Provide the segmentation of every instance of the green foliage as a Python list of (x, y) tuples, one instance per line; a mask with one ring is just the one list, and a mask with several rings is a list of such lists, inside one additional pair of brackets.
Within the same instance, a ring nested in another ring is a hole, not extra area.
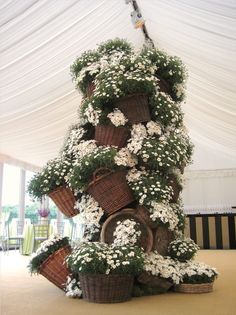
[(100, 147), (95, 151), (85, 156), (80, 160), (79, 164), (74, 167), (71, 173), (69, 178), (69, 182), (72, 188), (76, 190), (84, 190), (87, 186), (93, 179), (93, 174), (97, 169), (101, 168), (105, 168), (109, 170), (113, 170), (120, 169), (114, 162), (114, 158), (117, 152), (116, 148), (108, 147)]
[(72, 272), (76, 273), (89, 274), (129, 274), (136, 275), (142, 272), (144, 262), (142, 250), (139, 247), (126, 245), (121, 246), (117, 246), (113, 245), (110, 246), (104, 243), (82, 243), (74, 249), (72, 253), (67, 259), (67, 263)]
[(42, 243), (31, 260), (30, 261), (28, 267), (31, 274), (34, 273), (38, 273), (40, 269), (41, 264), (52, 254), (61, 248), (69, 246), (69, 241), (68, 237), (63, 237), (63, 238), (55, 236), (53, 236), (46, 241)]
[(169, 244), (168, 250), (168, 254), (171, 258), (176, 259), (177, 259), (180, 261), (186, 261), (192, 259), (196, 253), (198, 249), (200, 249), (198, 245), (192, 240), (190, 238), (187, 238), (183, 239), (177, 239), (173, 241)]
[(123, 39), (115, 38), (116, 39), (109, 40), (105, 42), (100, 44), (98, 47), (98, 52), (102, 55), (107, 54), (105, 55), (110, 55), (114, 53), (115, 52), (121, 52), (125, 54), (129, 54), (131, 53), (133, 48), (132, 47), (130, 43)]
[(165, 289), (160, 287), (155, 287), (148, 285), (137, 283), (136, 283), (133, 288), (132, 295), (134, 297), (148, 296), (152, 295), (156, 295), (164, 293), (168, 290)]

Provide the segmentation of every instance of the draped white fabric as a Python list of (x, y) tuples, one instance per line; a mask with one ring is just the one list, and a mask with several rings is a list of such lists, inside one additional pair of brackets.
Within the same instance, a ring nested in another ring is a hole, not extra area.
[[(74, 88), (69, 72), (69, 67), (78, 55), (85, 50), (96, 47), (96, 44), (110, 38), (119, 37), (129, 39), (138, 49), (143, 43), (142, 31), (133, 29), (130, 17), (131, 7), (122, 0), (0, 0), (0, 94), (0, 154), (4, 157), (27, 163), (29, 168), (33, 165), (42, 166), (47, 160), (56, 156), (61, 145), (68, 126), (77, 120), (77, 110), (81, 100), (79, 93)], [(196, 146), (193, 165), (189, 169), (236, 168), (236, 111), (235, 100), (236, 82), (235, 78), (236, 24), (235, 20), (236, 2), (232, 0), (150, 0), (139, 0), (138, 2), (146, 22), (147, 29), (156, 46), (181, 57), (189, 70), (188, 95), (184, 107), (186, 124)]]

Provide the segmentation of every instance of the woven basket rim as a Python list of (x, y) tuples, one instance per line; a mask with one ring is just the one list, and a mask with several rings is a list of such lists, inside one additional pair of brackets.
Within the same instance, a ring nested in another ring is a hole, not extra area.
[(110, 170), (110, 172), (106, 174), (100, 176), (96, 179), (91, 181), (87, 186), (85, 190), (86, 191), (92, 186), (98, 182), (99, 181), (105, 178), (106, 177), (119, 172), (125, 172), (125, 170)]
[(65, 186), (61, 185), (63, 186), (59, 186), (49, 193), (48, 194), (48, 195), (56, 193), (61, 190), (67, 189), (68, 190), (69, 189), (72, 193), (73, 195), (73, 193), (70, 188), (69, 186)]

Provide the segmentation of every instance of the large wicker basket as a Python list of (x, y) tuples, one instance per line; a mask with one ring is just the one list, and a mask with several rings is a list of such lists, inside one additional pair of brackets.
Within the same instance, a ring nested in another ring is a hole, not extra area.
[(133, 286), (134, 277), (130, 275), (124, 274), (111, 274), (107, 275), (99, 274), (86, 274), (84, 275), (80, 274), (79, 277), (83, 295), (84, 299), (90, 302), (101, 303), (112, 303), (123, 302), (131, 299), (131, 295)]
[(113, 106), (121, 110), (125, 116), (129, 121), (130, 124), (132, 124), (151, 121), (151, 119), (147, 95), (143, 94), (133, 94), (135, 95), (130, 95), (122, 97), (116, 100), (113, 104)]
[(139, 205), (137, 208), (137, 212), (136, 212), (139, 217), (145, 221), (148, 226), (152, 229), (156, 228), (158, 224), (156, 222), (152, 221), (150, 217), (150, 213), (148, 209), (146, 207)]
[(41, 264), (39, 273), (42, 275), (59, 288), (63, 290), (64, 290), (67, 279), (69, 272), (64, 261), (67, 255), (71, 254), (71, 248), (69, 247), (63, 247), (51, 255)]
[[(118, 171), (114, 172), (104, 168), (99, 168), (94, 172), (93, 177), (93, 181), (88, 185), (87, 192), (94, 197), (94, 198), (99, 204), (103, 209), (106, 214), (109, 215), (119, 210), (134, 201), (134, 196), (126, 181), (126, 171)], [(102, 173), (101, 172), (106, 173), (103, 175), (98, 175)]]
[(104, 223), (102, 227), (101, 236), (101, 241), (110, 244), (112, 244), (114, 240), (114, 236), (113, 234), (117, 226), (117, 223), (129, 219), (133, 220), (139, 224), (139, 229), (141, 232), (141, 234), (137, 242), (137, 245), (143, 248), (145, 252), (150, 252), (152, 248), (153, 242), (153, 235), (151, 230), (147, 224), (139, 217), (138, 217), (136, 213), (136, 209), (131, 209), (127, 208), (120, 211), (110, 216)]
[(112, 125), (102, 126), (104, 125), (99, 125), (95, 127), (95, 141), (96, 139), (98, 145), (105, 145), (116, 146), (119, 148), (126, 146), (128, 138), (130, 133), (128, 128), (126, 127), (116, 127)]
[(197, 294), (204, 293), (209, 293), (213, 291), (213, 282), (209, 283), (193, 284), (191, 284), (183, 283), (178, 285), (174, 287), (174, 291), (176, 292), (183, 293)]
[(75, 199), (73, 192), (67, 187), (60, 187), (48, 194), (50, 198), (51, 198), (58, 208), (64, 215), (68, 217), (72, 217), (78, 214), (78, 210), (74, 209)]
[(146, 272), (144, 272), (140, 274), (137, 279), (140, 283), (153, 287), (157, 287), (163, 290), (164, 291), (168, 291), (173, 285), (173, 283), (163, 278), (156, 276), (154, 276)]

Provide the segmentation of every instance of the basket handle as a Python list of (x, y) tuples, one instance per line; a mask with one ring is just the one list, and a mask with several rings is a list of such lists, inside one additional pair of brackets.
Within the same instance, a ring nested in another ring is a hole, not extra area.
[(113, 172), (110, 170), (111, 169), (101, 167), (101, 168), (96, 169), (93, 173), (93, 181), (96, 181), (97, 178), (102, 175), (107, 175)]

